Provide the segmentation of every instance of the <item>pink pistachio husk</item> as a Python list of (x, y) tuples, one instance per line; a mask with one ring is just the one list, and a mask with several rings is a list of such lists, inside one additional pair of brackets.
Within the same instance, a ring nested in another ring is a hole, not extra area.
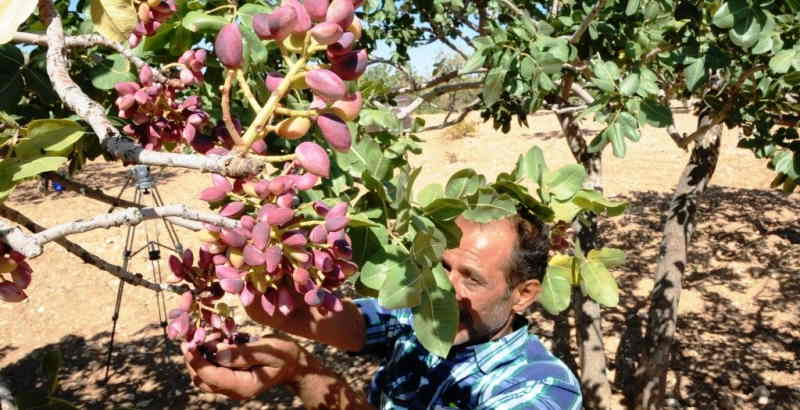
[(328, 46), (326, 50), (326, 55), (328, 59), (332, 61), (337, 57), (343, 54), (352, 50), (353, 45), (355, 42), (355, 35), (349, 31), (345, 31), (341, 36), (338, 41)]
[(326, 113), (318, 116), (316, 121), (324, 137), (334, 150), (341, 152), (347, 152), (350, 150), (352, 138), (348, 127), (346, 123), (342, 121), (339, 117), (333, 114)]
[(290, 7), (293, 9), (297, 16), (294, 22), (292, 30), (293, 33), (304, 33), (311, 28), (311, 19), (308, 13), (303, 5), (299, 1), (295, 0), (284, 0), (281, 5), (283, 7)]
[(265, 258), (263, 252), (252, 245), (247, 244), (244, 249), (243, 254), (245, 263), (250, 266), (259, 266), (265, 264)]
[[(312, 101), (309, 106), (309, 109), (315, 109), (320, 110), (326, 108), (328, 105), (325, 101), (318, 96), (314, 94)], [(347, 98), (347, 96), (344, 97)]]
[(263, 155), (267, 154), (267, 144), (265, 140), (261, 139), (259, 139), (252, 144), (250, 148), (253, 152), (259, 155)]
[(292, 296), (289, 291), (286, 287), (281, 287), (278, 291), (278, 298), (277, 302), (278, 310), (285, 316), (291, 314), (295, 307), (294, 301)]
[(330, 108), (337, 115), (344, 121), (352, 121), (356, 119), (361, 109), (363, 102), (361, 92), (357, 92), (346, 96), (344, 98), (333, 103)]
[(200, 269), (205, 270), (209, 268), (212, 262), (213, 255), (203, 249), (199, 250), (198, 265)]
[(298, 197), (292, 192), (288, 192), (282, 195), (277, 198), (275, 203), (280, 207), (293, 209), (296, 208), (300, 201)]
[(317, 22), (324, 21), (326, 16), (327, 11), (329, 6), (329, 0), (304, 0), (303, 4), (308, 14), (313, 21)]
[(245, 229), (249, 230), (253, 231), (252, 230), (256, 223), (255, 219), (251, 216), (249, 215), (245, 215), (240, 218), (240, 226)]
[(362, 5), (364, 1), (365, 0), (353, 0), (353, 5), (354, 9), (356, 9)]
[(313, 92), (325, 100), (332, 102), (342, 98), (346, 95), (347, 88), (342, 79), (331, 70), (323, 69), (315, 69), (307, 72), (305, 77), (306, 83)]
[(241, 67), (243, 60), (243, 47), (242, 36), (239, 28), (236, 23), (229, 23), (221, 28), (215, 40), (214, 46), (214, 50), (221, 63), (229, 69), (237, 69)]
[(309, 172), (301, 175), (296, 178), (295, 187), (299, 190), (307, 190), (312, 188), (316, 185), (319, 180), (318, 176)]
[(134, 82), (121, 82), (114, 85), (115, 89), (119, 95), (126, 95), (133, 94), (140, 89), (140, 85)]
[(242, 272), (232, 267), (228, 266), (220, 265), (215, 266), (215, 272), (216, 276), (220, 279), (240, 279), (242, 276)]
[(239, 295), (242, 291), (244, 286), (244, 281), (240, 279), (221, 279), (219, 283), (222, 288), (228, 293), (235, 294)]
[(26, 299), (27, 297), (26, 293), (22, 290), (18, 288), (15, 284), (9, 281), (2, 281), (0, 284), (0, 300), (11, 303), (15, 303), (20, 302)]
[(263, 309), (266, 313), (270, 316), (274, 315), (276, 306), (277, 298), (277, 292), (269, 288), (265, 293), (261, 295), (260, 302)]
[(310, 306), (317, 306), (321, 305), (325, 297), (325, 293), (328, 293), (324, 289), (317, 287), (309, 290), (304, 294), (304, 302)]
[(185, 250), (181, 256), (181, 260), (183, 264), (187, 269), (191, 269), (194, 262), (194, 257), (193, 252), (189, 249)]
[(235, 248), (239, 248), (243, 247), (246, 241), (246, 237), (240, 233), (233, 230), (223, 229), (220, 235), (220, 239), (227, 245)]
[(267, 76), (265, 80), (265, 84), (267, 88), (271, 93), (276, 91), (280, 84), (284, 78), (280, 73), (276, 72), (270, 72)]
[(284, 233), (281, 239), (284, 245), (291, 247), (298, 248), (302, 247), (306, 245), (308, 241), (307, 240), (306, 233), (302, 230), (292, 230)]
[[(326, 219), (336, 217), (344, 216), (347, 214), (348, 206), (348, 202), (341, 202), (330, 208), (330, 209), (325, 216)], [(329, 229), (329, 231), (335, 231), (330, 229)]]
[(25, 262), (21, 262), (21, 263), (15, 270), (11, 272), (12, 281), (20, 290), (24, 290), (30, 285), (31, 281), (31, 274), (32, 272)]
[(215, 265), (223, 265), (227, 263), (228, 263), (228, 259), (226, 255), (222, 253), (219, 253), (212, 256), (212, 263)]
[(276, 177), (269, 182), (268, 189), (271, 194), (276, 196), (281, 195), (289, 191), (294, 187), (295, 181), (290, 175), (281, 175)]
[(276, 39), (274, 40), (281, 41), (291, 33), (297, 19), (297, 14), (293, 8), (284, 6), (276, 9), (272, 12), (267, 14), (263, 13), (254, 15), (252, 22), (253, 28), (258, 37), (263, 40)]
[(327, 10), (325, 20), (326, 22), (338, 24), (344, 31), (349, 27), (353, 20), (354, 14), (354, 9), (352, 0), (333, 0)]
[(323, 303), (323, 307), (331, 311), (336, 312), (340, 312), (344, 309), (340, 299), (334, 295), (330, 293), (326, 293), (324, 297)]
[(333, 60), (331, 70), (339, 76), (342, 80), (349, 81), (358, 79), (364, 72), (367, 66), (367, 59), (368, 57), (366, 49), (364, 49), (357, 51), (352, 51), (342, 55)]
[(238, 216), (243, 212), (245, 208), (245, 203), (237, 201), (236, 202), (232, 202), (226, 205), (220, 212), (221, 216), (230, 218), (234, 218)]
[(327, 239), (328, 232), (325, 227), (325, 224), (319, 224), (314, 227), (311, 231), (309, 235), (309, 240), (313, 243), (318, 244), (325, 243)]
[(149, 65), (143, 65), (139, 71), (139, 82), (144, 85), (147, 86), (151, 85), (153, 81), (153, 72)]
[(211, 202), (211, 203), (220, 201), (226, 197), (227, 193), (224, 189), (216, 186), (213, 186), (202, 190), (199, 196), (199, 199), (204, 201)]
[(255, 248), (259, 250), (263, 250), (268, 242), (270, 233), (270, 225), (263, 222), (259, 222), (253, 227), (252, 232), (252, 243)]
[(335, 216), (331, 217), (329, 213), (329, 215), (325, 221), (325, 227), (328, 232), (332, 232), (342, 230), (347, 226), (349, 222), (349, 218), (345, 216)]
[(223, 190), (227, 193), (233, 191), (233, 186), (229, 180), (225, 176), (217, 174), (212, 174), (211, 177), (213, 185)]
[(178, 308), (184, 311), (189, 312), (193, 303), (194, 303), (194, 299), (193, 295), (191, 291), (186, 291), (180, 295), (179, 305)]
[(280, 264), (283, 257), (282, 251), (278, 246), (273, 246), (266, 249), (264, 253), (265, 258), (266, 262), (266, 270), (270, 273), (274, 273)]
[(313, 208), (318, 215), (325, 218), (330, 210), (332, 208), (325, 203), (321, 201), (317, 200), (312, 205)]
[(295, 151), (296, 157), (296, 162), (307, 171), (324, 178), (328, 178), (330, 174), (330, 159), (326, 151), (318, 144), (306, 141), (298, 145)]
[(287, 208), (280, 208), (270, 204), (262, 206), (262, 208), (259, 217), (259, 221), (265, 222), (272, 226), (283, 226), (294, 218), (294, 210)]
[(255, 290), (250, 283), (246, 281), (240, 294), (239, 295), (242, 305), (246, 307), (251, 305), (254, 302), (256, 294)]
[(314, 249), (312, 251), (314, 258), (314, 264), (316, 268), (323, 272), (328, 272), (335, 268), (334, 260), (328, 252), (322, 250)]
[(336, 262), (338, 266), (340, 271), (346, 276), (344, 277), (350, 277), (358, 271), (358, 265), (353, 262), (345, 260), (337, 260)]
[(169, 265), (171, 270), (175, 276), (179, 278), (183, 278), (185, 274), (184, 271), (184, 266), (182, 262), (178, 257), (174, 255), (170, 255), (169, 260)]
[(311, 36), (316, 40), (316, 42), (322, 45), (329, 45), (335, 43), (340, 38), (344, 31), (340, 25), (330, 22), (325, 22), (316, 25), (310, 32)]

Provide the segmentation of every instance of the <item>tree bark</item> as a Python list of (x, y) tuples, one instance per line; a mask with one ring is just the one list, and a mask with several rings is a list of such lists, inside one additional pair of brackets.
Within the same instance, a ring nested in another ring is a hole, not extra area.
[(687, 265), (687, 251), (695, 226), (697, 202), (705, 190), (715, 170), (719, 156), (721, 129), (719, 125), (708, 127), (714, 120), (708, 112), (703, 112), (698, 120), (698, 129), (707, 128), (707, 134), (698, 140), (693, 149), (689, 160), (681, 176), (669, 205), (668, 215), (663, 230), (664, 234), (661, 245), (654, 286), (650, 296), (650, 305), (645, 343), (647, 351), (637, 371), (638, 387), (640, 401), (636, 408), (645, 409), (656, 409), (662, 407), (666, 386), (666, 377), (676, 330), (677, 314), (682, 285), (681, 281)]
[[(611, 389), (606, 372), (607, 364), (602, 333), (600, 308), (598, 304), (580, 292), (573, 292), (573, 309), (576, 315), (577, 340), (580, 362), (580, 376), (584, 398), (583, 404), (586, 409), (611, 409)], [(561, 127), (574, 158), (583, 166), (587, 173), (587, 178), (584, 188), (602, 192), (602, 161), (601, 153), (590, 153), (574, 112), (557, 114)], [(588, 214), (583, 223), (575, 221), (574, 226), (582, 249), (586, 251), (600, 247), (596, 214)]]

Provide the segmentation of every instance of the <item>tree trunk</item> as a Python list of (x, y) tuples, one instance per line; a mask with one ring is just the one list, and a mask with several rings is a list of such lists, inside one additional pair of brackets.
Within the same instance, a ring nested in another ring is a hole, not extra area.
[[(717, 125), (709, 130), (700, 140), (696, 141), (690, 158), (680, 178), (669, 206), (668, 216), (663, 229), (664, 234), (661, 246), (655, 278), (655, 284), (650, 296), (650, 305), (645, 346), (647, 350), (644, 360), (636, 371), (641, 400), (636, 407), (644, 409), (654, 409), (661, 408), (665, 393), (667, 372), (670, 364), (670, 355), (675, 335), (679, 299), (682, 286), (682, 278), (687, 265), (687, 250), (695, 225), (695, 218), (698, 200), (704, 191), (715, 170), (718, 160), (721, 135), (721, 127)], [(697, 127), (706, 126), (712, 119), (710, 114), (701, 112)]]
[[(584, 409), (611, 409), (611, 390), (606, 371), (606, 359), (601, 326), (600, 306), (581, 292), (573, 292), (573, 309), (576, 315), (577, 338), (580, 362), (580, 376), (584, 398)], [(557, 115), (571, 151), (576, 161), (582, 165), (588, 174), (584, 188), (602, 192), (602, 170), (601, 153), (588, 153), (587, 145), (574, 113), (566, 113)], [(575, 222), (574, 226), (583, 251), (600, 247), (596, 214), (589, 214), (583, 224)]]
[(575, 375), (579, 374), (579, 369), (572, 352), (571, 337), (571, 327), (569, 323), (569, 310), (566, 310), (556, 315), (550, 314), (544, 311), (544, 318), (552, 321), (554, 325), (553, 334), (553, 338), (552, 353), (566, 364)]

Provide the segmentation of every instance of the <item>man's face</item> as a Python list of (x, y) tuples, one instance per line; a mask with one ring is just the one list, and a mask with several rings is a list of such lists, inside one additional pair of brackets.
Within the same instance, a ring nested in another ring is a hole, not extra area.
[(460, 321), (453, 345), (459, 345), (467, 343), (483, 342), (493, 338), (499, 331), (509, 324), (513, 316), (512, 307), (513, 302), (507, 281), (507, 267), (516, 238), (516, 233), (511, 222), (507, 220), (501, 220), (486, 224), (478, 224), (459, 217), (456, 222), (462, 232), (461, 240), (458, 248), (446, 250), (442, 257), (442, 262), (454, 287), (459, 309), (459, 317)]

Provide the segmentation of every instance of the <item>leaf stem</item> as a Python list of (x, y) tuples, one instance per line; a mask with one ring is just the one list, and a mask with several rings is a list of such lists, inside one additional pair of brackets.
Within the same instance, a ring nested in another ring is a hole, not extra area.
[(265, 156), (252, 154), (250, 157), (257, 160), (269, 163), (274, 163), (290, 161), (295, 158), (296, 154), (277, 155), (269, 156)]
[(295, 110), (278, 106), (275, 111), (275, 112), (282, 115), (293, 117), (313, 117), (319, 115), (319, 110)]
[(260, 111), (262, 107), (261, 106), (250, 88), (242, 70), (237, 69), (236, 72), (238, 82), (252, 108), (256, 113)]
[(235, 126), (232, 119), (230, 109), (230, 91), (234, 77), (236, 76), (236, 70), (227, 70), (224, 84), (222, 90), (222, 96), (221, 100), (223, 117), (224, 124), (229, 134), (237, 147), (243, 143), (242, 139)]

